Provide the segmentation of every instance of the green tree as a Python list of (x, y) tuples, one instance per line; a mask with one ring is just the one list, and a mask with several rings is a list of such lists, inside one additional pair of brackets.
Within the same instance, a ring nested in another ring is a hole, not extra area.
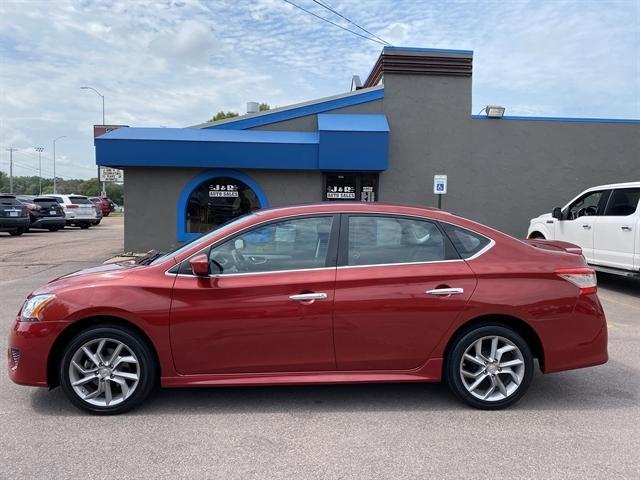
[(233, 112), (229, 111), (225, 112), (221, 110), (212, 117), (208, 122), (213, 122), (228, 118), (232, 118), (240, 115), (236, 112)]
[(270, 105), (266, 103), (260, 103), (259, 106), (259, 111), (267, 111), (271, 109)]

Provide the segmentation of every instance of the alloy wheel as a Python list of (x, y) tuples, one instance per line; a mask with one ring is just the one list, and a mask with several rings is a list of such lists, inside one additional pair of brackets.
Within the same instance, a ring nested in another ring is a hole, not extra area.
[(129, 398), (134, 392), (138, 386), (141, 373), (140, 364), (132, 349), (121, 341), (111, 338), (96, 338), (85, 343), (74, 352), (68, 367), (69, 379), (73, 390), (81, 400), (95, 406), (108, 407), (120, 404)]
[(488, 402), (500, 401), (510, 397), (518, 390), (525, 376), (525, 361), (522, 353), (515, 343), (502, 336), (495, 335), (481, 337), (473, 342), (465, 351), (460, 362), (459, 371), (463, 386), (475, 398)]

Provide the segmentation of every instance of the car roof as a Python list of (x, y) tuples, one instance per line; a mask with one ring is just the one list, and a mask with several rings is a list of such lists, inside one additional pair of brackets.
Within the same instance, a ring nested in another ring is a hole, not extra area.
[(270, 208), (255, 211), (254, 213), (259, 216), (277, 217), (289, 215), (298, 215), (308, 213), (347, 213), (351, 212), (358, 213), (381, 213), (417, 215), (431, 215), (435, 213), (441, 215), (451, 215), (450, 213), (433, 207), (407, 204), (381, 203), (365, 202), (325, 202), (302, 204)]
[(588, 188), (586, 191), (598, 190), (603, 189), (607, 189), (630, 188), (636, 188), (640, 187), (640, 181), (630, 182), (611, 184), (601, 185)]

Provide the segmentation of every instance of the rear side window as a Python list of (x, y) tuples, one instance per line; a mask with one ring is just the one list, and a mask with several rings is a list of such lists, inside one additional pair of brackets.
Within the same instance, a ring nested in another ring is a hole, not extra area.
[(350, 216), (348, 222), (348, 249), (346, 262), (348, 266), (373, 265), (440, 261), (452, 258), (450, 250), (441, 231), (434, 222), (399, 217), (383, 216)]
[(614, 189), (611, 193), (604, 216), (628, 216), (634, 214), (638, 206), (640, 198), (640, 188), (624, 188), (622, 189)]
[(481, 235), (461, 227), (445, 223), (443, 223), (442, 226), (459, 254), (463, 259), (467, 259), (473, 256), (479, 252), (489, 244), (491, 240)]
[(91, 205), (92, 203), (91, 201), (84, 197), (69, 197), (70, 203), (78, 205), (87, 204)]

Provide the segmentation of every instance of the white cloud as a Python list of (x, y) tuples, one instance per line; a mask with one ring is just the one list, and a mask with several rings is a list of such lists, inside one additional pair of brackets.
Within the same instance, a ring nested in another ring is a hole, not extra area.
[[(51, 163), (51, 139), (66, 134), (57, 146), (63, 176), (91, 176), (95, 170), (91, 124), (101, 122), (101, 104), (94, 92), (78, 90), (81, 85), (90, 85), (105, 94), (106, 122), (145, 126), (184, 126), (202, 122), (220, 109), (242, 111), (249, 99), (281, 106), (348, 90), (352, 73), (366, 77), (382, 46), (364, 40), (325, 23), (279, 0), (123, 0), (101, 1), (59, 0), (51, 2), (0, 0), (0, 168), (6, 169), (8, 145), (24, 149), (38, 145), (44, 146), (43, 162)], [(487, 103), (505, 104), (509, 114), (536, 115), (628, 117), (640, 118), (640, 6), (637, 2), (531, 1), (459, 1), (369, 0), (365, 2), (334, 0), (332, 6), (366, 28), (397, 45), (474, 50), (474, 113)], [(355, 28), (309, 0), (298, 0), (299, 4), (350, 28)], [(17, 153), (21, 164), (35, 167), (33, 152)]]

